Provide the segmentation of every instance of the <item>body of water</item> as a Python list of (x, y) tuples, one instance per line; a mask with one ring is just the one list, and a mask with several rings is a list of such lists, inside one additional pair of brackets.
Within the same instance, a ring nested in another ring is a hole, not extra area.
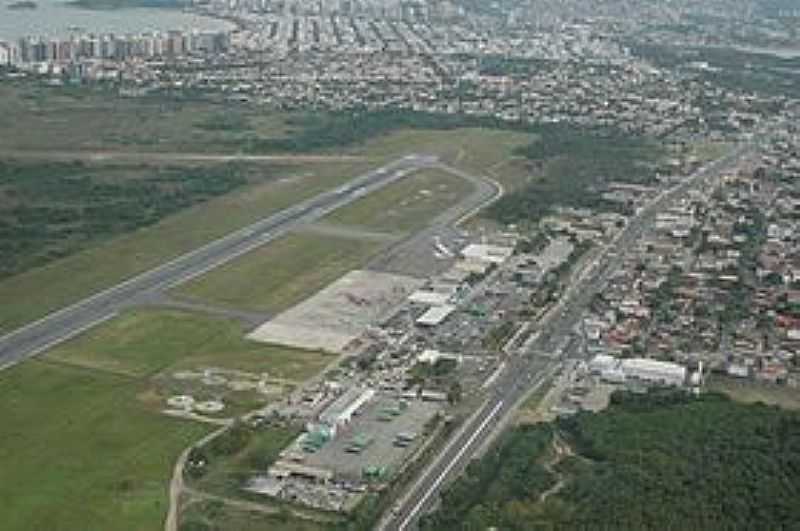
[(220, 20), (175, 10), (152, 8), (140, 8), (113, 10), (90, 10), (73, 7), (61, 0), (35, 0), (38, 6), (34, 9), (10, 10), (7, 6), (16, 0), (0, 0), (0, 40), (12, 41), (24, 36), (68, 37), (71, 33), (82, 32), (126, 34), (175, 29), (221, 30), (232, 28), (230, 23)]
[(787, 59), (787, 60), (800, 58), (800, 48), (771, 48), (752, 46), (738, 46), (734, 48), (744, 52), (757, 54), (770, 55), (783, 59)]

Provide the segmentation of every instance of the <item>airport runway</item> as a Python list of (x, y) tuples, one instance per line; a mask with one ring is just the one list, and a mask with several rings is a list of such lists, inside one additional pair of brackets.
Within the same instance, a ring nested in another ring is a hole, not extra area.
[[(636, 243), (653, 223), (657, 214), (694, 189), (700, 190), (732, 164), (748, 154), (751, 146), (741, 146), (728, 155), (707, 165), (679, 184), (661, 193), (631, 218), (624, 229), (603, 249), (602, 253), (579, 274), (577, 282), (568, 287), (561, 299), (545, 316), (538, 326), (539, 336), (528, 346), (528, 350), (510, 358), (505, 368), (489, 390), (489, 396), (473, 415), (467, 419), (416, 481), (376, 527), (380, 531), (410, 531), (418, 528), (419, 518), (434, 507), (444, 486), (462, 472), (504, 418), (512, 413), (530, 390), (539, 386), (555, 373), (563, 364), (562, 352), (566, 349), (575, 326), (580, 322), (584, 309), (609, 278), (622, 265), (624, 250)], [(549, 352), (556, 355), (541, 355)]]
[(313, 222), (369, 193), (398, 180), (420, 169), (438, 164), (437, 158), (420, 155), (410, 155), (362, 175), (335, 189), (320, 194), (212, 242), (200, 248), (29, 324), (0, 338), (0, 370), (9, 367), (73, 337), (90, 328), (113, 317), (122, 309), (151, 300), (153, 296), (222, 265), (287, 233), (302, 224)]

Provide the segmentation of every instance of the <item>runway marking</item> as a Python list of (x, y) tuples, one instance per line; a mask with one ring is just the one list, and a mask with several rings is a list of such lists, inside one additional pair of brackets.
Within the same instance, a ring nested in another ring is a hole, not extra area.
[[(90, 322), (85, 324), (78, 328), (70, 331), (64, 335), (34, 349), (26, 353), (24, 357), (26, 358), (35, 356), (40, 353), (69, 340), (92, 328), (109, 320), (117, 316), (119, 311), (112, 311), (112, 312)], [(0, 364), (0, 371), (16, 364), (21, 360), (13, 360), (4, 364)]]
[[(320, 217), (351, 202), (354, 198), (348, 197), (356, 188), (365, 187), (371, 192), (432, 165), (432, 161), (418, 160), (412, 167), (404, 166), (408, 161), (414, 160), (416, 156), (410, 155), (387, 164), (380, 168), (359, 176), (337, 189), (325, 191), (253, 223), (207, 243), (196, 249), (190, 251), (114, 285), (48, 314), (0, 337), (0, 345), (37, 327), (79, 310), (104, 297), (110, 297), (141, 281), (152, 281), (154, 285), (143, 287), (136, 295), (149, 292), (160, 291), (188, 281), (275, 239), (292, 228), (283, 226), (293, 221), (288, 219), (295, 215), (301, 215), (298, 221), (303, 222)], [(217, 246), (228, 243), (232, 246), (244, 244), (246, 248), (208, 264), (199, 271), (179, 274), (178, 278), (159, 280), (158, 275), (169, 275), (172, 268), (178, 267), (191, 268), (186, 262)], [(0, 371), (41, 352), (42, 348), (37, 348), (24, 354), (22, 358), (9, 361), (0, 365)], [(270, 224), (275, 225), (248, 244), (240, 239), (250, 237)], [(333, 205), (318, 207), (312, 210), (315, 204), (325, 200), (333, 201)], [(367, 182), (379, 176), (390, 172), (394, 173), (376, 182)], [(78, 333), (97, 323), (91, 323), (73, 332)], [(347, 198), (337, 198), (341, 195), (348, 195)]]
[(409, 514), (399, 527), (397, 531), (403, 531), (428, 499), (444, 480), (447, 475), (470, 447), (475, 440), (492, 419), (496, 416), (500, 409), (504, 404), (504, 400), (500, 400), (496, 405), (455, 456), (439, 475), (417, 504), (413, 507)]

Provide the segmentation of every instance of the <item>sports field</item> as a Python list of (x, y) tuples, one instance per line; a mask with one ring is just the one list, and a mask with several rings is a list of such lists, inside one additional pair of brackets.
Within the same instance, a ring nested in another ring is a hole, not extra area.
[(177, 289), (172, 292), (179, 296), (234, 308), (274, 313), (283, 310), (316, 292), (349, 271), (359, 266), (380, 249), (382, 244), (373, 240), (324, 236), (308, 233), (294, 233), (279, 239)]

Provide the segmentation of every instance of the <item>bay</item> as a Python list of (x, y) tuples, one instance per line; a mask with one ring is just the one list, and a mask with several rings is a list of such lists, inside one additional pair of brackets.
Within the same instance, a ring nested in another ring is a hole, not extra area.
[(221, 30), (233, 28), (229, 22), (178, 10), (155, 8), (138, 8), (111, 10), (91, 10), (71, 6), (63, 0), (36, 0), (37, 9), (7, 9), (17, 0), (0, 0), (0, 40), (13, 41), (25, 36), (42, 36), (50, 38), (64, 38), (77, 33), (96, 33), (135, 34), (153, 31), (180, 30)]

